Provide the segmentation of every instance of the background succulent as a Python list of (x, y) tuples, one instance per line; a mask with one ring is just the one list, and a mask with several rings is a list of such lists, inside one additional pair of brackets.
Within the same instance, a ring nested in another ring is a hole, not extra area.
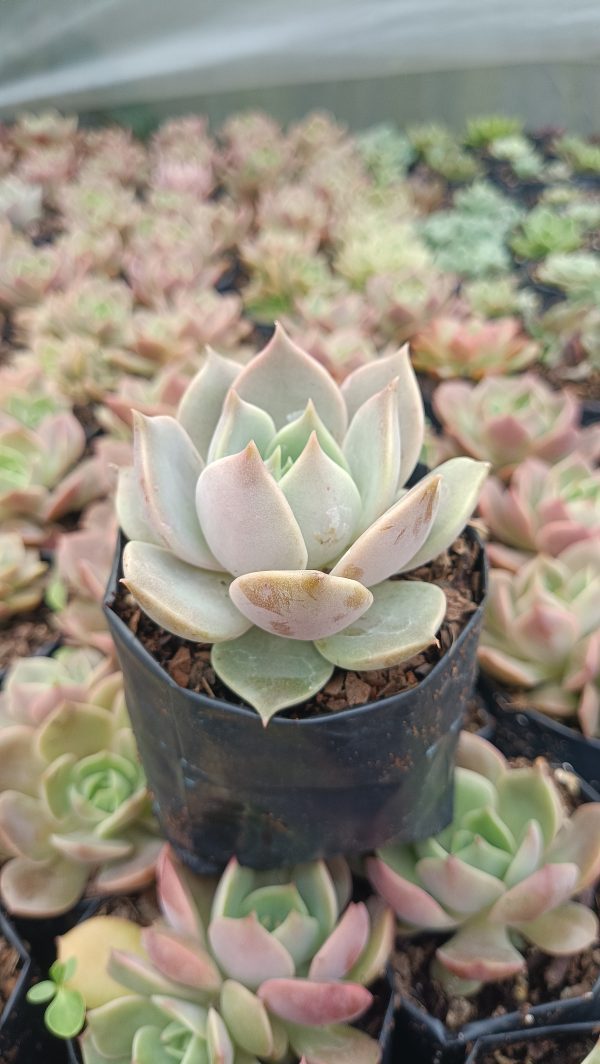
[(531, 455), (551, 463), (558, 461), (575, 450), (583, 451), (588, 446), (592, 458), (600, 448), (600, 437), (595, 430), (580, 430), (580, 405), (568, 391), (558, 392), (553, 390), (539, 377), (529, 373), (511, 378), (490, 376), (475, 385), (465, 381), (447, 381), (439, 385), (434, 394), (434, 409), (445, 430), (460, 446), (463, 452), (479, 459), (489, 461), (499, 476), (506, 478), (521, 461)]
[(7, 670), (0, 696), (0, 728), (14, 724), (23, 724), (34, 727), (42, 722), (51, 711), (64, 701), (85, 701), (89, 687), (94, 685), (105, 673), (111, 671), (110, 660), (92, 648), (61, 647), (50, 657), (26, 657), (18, 659)]
[(445, 596), (435, 584), (389, 580), (393, 575), (426, 563), (450, 545), (473, 510), (487, 466), (465, 458), (452, 460), (407, 491), (403, 487), (418, 460), (423, 438), (422, 402), (406, 349), (363, 367), (347, 377), (341, 389), (317, 362), (299, 350), (279, 328), (265, 349), (244, 368), (212, 354), (181, 400), (177, 418), (136, 416), (133, 472), (122, 473), (117, 498), (120, 523), (130, 541), (123, 552), (124, 582), (144, 611), (158, 624), (184, 638), (213, 643), (211, 663), (224, 682), (257, 709), (265, 722), (279, 709), (310, 697), (330, 678), (335, 664), (348, 669), (382, 668), (405, 660), (432, 642), (445, 613)]
[(11, 855), (0, 873), (0, 894), (9, 911), (26, 916), (51, 916), (70, 910), (87, 888), (100, 894), (137, 890), (151, 882), (160, 845), (143, 772), (127, 717), (120, 672), (103, 677), (85, 691), (85, 702), (62, 701), (44, 717), (39, 725), (12, 724), (0, 730), (1, 771), (0, 804), (0, 837), (5, 851)]
[(47, 564), (41, 560), (38, 550), (26, 546), (18, 532), (0, 533), (0, 624), (5, 623), (16, 615), (34, 610), (40, 603), (44, 594)]
[(541, 259), (552, 253), (567, 253), (579, 249), (583, 241), (583, 227), (580, 221), (568, 214), (563, 214), (544, 206), (539, 206), (529, 213), (511, 239), (511, 247), (520, 258), (534, 260)]
[(534, 457), (527, 459), (515, 469), (508, 485), (504, 487), (496, 478), (490, 478), (481, 493), (480, 512), (489, 530), (493, 541), (487, 550), (493, 563), (514, 571), (534, 553), (544, 553), (555, 557), (571, 544), (582, 541), (597, 541), (600, 535), (600, 474), (591, 462), (574, 452), (553, 466)]
[(402, 930), (451, 936), (438, 947), (432, 974), (451, 992), (475, 993), (482, 983), (509, 978), (525, 969), (524, 944), (529, 941), (551, 955), (566, 956), (589, 947), (598, 934), (598, 919), (592, 910), (571, 899), (596, 880), (600, 871), (600, 803), (580, 805), (570, 817), (546, 763), (540, 759), (530, 767), (511, 767), (491, 744), (469, 733), (461, 733), (455, 778), (455, 800), (452, 824), (439, 835), (415, 844), (386, 846), (366, 862), (371, 883), (397, 913)]
[(473, 316), (465, 318), (442, 312), (412, 338), (411, 347), (415, 368), (423, 372), (442, 379), (453, 377), (468, 377), (476, 379), (495, 373), (508, 374), (520, 371), (537, 358), (538, 345), (522, 332), (520, 322), (515, 317), (501, 318), (489, 321)]
[[(190, 875), (165, 849), (158, 864), (158, 893), (164, 920), (141, 932), (142, 953), (115, 949), (108, 964), (109, 976), (129, 990), (129, 996), (120, 996), (88, 1012), (88, 1028), (82, 1044), (85, 1062), (118, 1059), (122, 1064), (192, 1059), (204, 1052), (206, 1059), (286, 1061), (300, 1057), (315, 1064), (351, 1061), (355, 1064), (377, 1064), (380, 1049), (370, 1037), (347, 1024), (367, 1010), (373, 996), (364, 988), (383, 972), (393, 941), (393, 915), (381, 902), (350, 903), (351, 876), (342, 858), (327, 866), (323, 861), (258, 874), (231, 861), (219, 881)], [(78, 957), (73, 985), (80, 986), (91, 963), (88, 954)]]
[(577, 716), (585, 735), (597, 735), (600, 719), (600, 543), (587, 541), (567, 547), (556, 559), (539, 554), (514, 574), (504, 571), (492, 570), (479, 656), (480, 665), (488, 673), (505, 684), (519, 688), (518, 703), (533, 706), (554, 717), (571, 719)]

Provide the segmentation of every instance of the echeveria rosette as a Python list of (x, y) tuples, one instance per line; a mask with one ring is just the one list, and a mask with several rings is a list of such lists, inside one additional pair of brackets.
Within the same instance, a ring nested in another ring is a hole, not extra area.
[(474, 315), (468, 319), (441, 313), (414, 337), (411, 344), (414, 364), (417, 369), (438, 378), (467, 377), (478, 379), (491, 374), (510, 374), (518, 372), (533, 362), (539, 353), (538, 345), (524, 333), (517, 318), (507, 317), (486, 321)]
[[(220, 880), (192, 875), (176, 862), (166, 847), (157, 867), (158, 895), (164, 920), (142, 931), (141, 942), (145, 955), (114, 949), (108, 967), (109, 975), (131, 993), (88, 1012), (88, 1030), (83, 1042), (84, 1064), (116, 1059), (124, 1064), (152, 1064), (199, 1059), (230, 1062), (287, 1061), (301, 1057), (311, 1064), (376, 1064), (380, 1057), (378, 1043), (348, 1024), (368, 1009), (373, 997), (365, 987), (383, 973), (393, 943), (394, 923), (392, 911), (374, 898), (367, 904), (349, 902), (352, 880), (345, 860), (318, 861), (269, 872), (255, 872), (231, 860)], [(206, 1046), (202, 1057), (197, 1046), (219, 1034), (222, 1057)], [(215, 1031), (209, 1036), (211, 1017)]]
[(85, 448), (85, 434), (78, 420), (69, 412), (61, 412), (44, 417), (34, 430), (16, 421), (12, 424), (5, 420), (0, 431), (0, 520), (7, 521), (16, 517), (27, 517), (40, 522), (53, 520), (78, 507), (84, 492), (84, 486), (73, 468), (82, 456)]
[(213, 644), (212, 665), (223, 681), (259, 711), (265, 723), (278, 710), (311, 697), (328, 681), (335, 665), (349, 669), (375, 669), (399, 664), (433, 642), (445, 612), (445, 596), (436, 585), (415, 581), (390, 581), (390, 576), (429, 562), (453, 542), (474, 508), (488, 465), (460, 457), (444, 464), (407, 491), (403, 486), (416, 465), (423, 440), (423, 405), (406, 349), (356, 370), (339, 387), (321, 365), (293, 344), (279, 327), (267, 347), (245, 367), (212, 353), (181, 399), (177, 418), (135, 416), (134, 470), (122, 473), (116, 498), (120, 524), (130, 541), (123, 554), (124, 582), (142, 608), (158, 625), (184, 638)]
[(52, 657), (24, 657), (18, 659), (8, 668), (0, 695), (0, 728), (18, 724), (33, 726), (40, 724), (56, 706), (65, 701), (85, 701), (89, 690), (111, 670), (110, 660), (93, 648), (60, 647)]
[(11, 855), (0, 872), (0, 891), (5, 907), (18, 915), (42, 917), (56, 915), (71, 909), (87, 888), (101, 894), (126, 892), (147, 886), (154, 879), (154, 866), (161, 846), (151, 808), (151, 802), (125, 707), (120, 672), (104, 676), (88, 688), (85, 702), (61, 701), (38, 726), (16, 723), (0, 730), (0, 835), (3, 851)]
[(529, 705), (557, 718), (578, 719), (583, 732), (589, 736), (598, 735), (600, 720), (600, 542), (583, 541), (566, 548), (556, 559), (538, 554), (515, 574), (502, 570), (492, 570), (484, 623), (479, 650), (479, 663), (483, 670), (502, 683), (519, 688), (518, 705)]
[(489, 376), (475, 385), (466, 381), (455, 380), (441, 383), (434, 393), (434, 409), (446, 432), (452, 436), (466, 453), (475, 458), (489, 461), (500, 477), (507, 478), (526, 457), (533, 456), (553, 464), (575, 450), (587, 449), (592, 454), (600, 449), (600, 436), (594, 428), (586, 430), (579, 429), (580, 409), (577, 399), (569, 391), (555, 392), (539, 377), (529, 373), (512, 378)]
[(47, 565), (41, 558), (36, 549), (27, 547), (18, 533), (0, 533), (0, 625), (7, 622), (17, 615), (33, 610), (40, 604), (45, 591)]
[(598, 920), (593, 910), (571, 899), (594, 884), (600, 872), (600, 803), (582, 804), (569, 817), (545, 761), (538, 759), (532, 766), (512, 767), (490, 743), (469, 733), (461, 733), (456, 771), (454, 813), (451, 825), (436, 836), (419, 843), (386, 846), (367, 862), (371, 883), (397, 914), (403, 931), (415, 933), (424, 931), (451, 936), (435, 951), (434, 976), (452, 993), (473, 993), (484, 983), (517, 976), (526, 966), (521, 950), (528, 941), (550, 955), (567, 956), (588, 948), (598, 936)]
[(588, 459), (575, 452), (554, 465), (534, 457), (528, 458), (516, 468), (507, 486), (492, 476), (483, 487), (480, 500), (480, 512), (490, 532), (489, 557), (494, 565), (516, 572), (534, 553), (543, 553), (555, 557), (573, 543), (600, 540), (600, 473)]

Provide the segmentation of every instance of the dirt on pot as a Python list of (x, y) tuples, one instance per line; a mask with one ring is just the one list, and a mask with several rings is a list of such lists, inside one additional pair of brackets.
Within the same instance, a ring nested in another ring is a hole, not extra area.
[[(477, 563), (480, 547), (463, 535), (445, 552), (429, 564), (403, 575), (402, 579), (427, 581), (438, 585), (444, 590), (447, 601), (446, 615), (438, 636), (438, 641), (408, 661), (394, 668), (356, 672), (336, 668), (331, 679), (314, 698), (281, 714), (292, 719), (307, 718), (336, 712), (388, 697), (413, 687), (423, 680), (453, 644), (480, 603), (482, 595), (481, 576)], [(210, 664), (210, 644), (199, 644), (184, 640), (158, 627), (140, 609), (126, 590), (121, 588), (113, 608), (145, 648), (181, 687), (238, 705), (244, 703), (219, 680)]]

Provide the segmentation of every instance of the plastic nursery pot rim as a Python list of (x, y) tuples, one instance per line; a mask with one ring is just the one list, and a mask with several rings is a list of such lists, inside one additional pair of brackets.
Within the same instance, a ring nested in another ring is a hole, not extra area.
[(21, 967), (14, 986), (5, 1003), (0, 1015), (0, 1031), (1, 1033), (8, 1023), (14, 1006), (21, 997), (28, 982), (32, 965), (31, 959), (23, 943), (2, 909), (0, 909), (0, 934), (19, 955)]
[[(505, 1047), (523, 1042), (532, 1042), (555, 1039), (561, 1040), (565, 1038), (574, 1039), (588, 1035), (592, 1037), (600, 1035), (600, 1019), (592, 1022), (569, 1024), (563, 1024), (511, 1032), (495, 1035), (486, 1035), (477, 1040), (464, 1064), (481, 1064), (482, 1056), (488, 1050)], [(558, 1059), (547, 1064), (560, 1064)]]
[[(362, 718), (375, 706), (386, 706), (406, 699), (417, 690), (426, 694), (429, 687), (433, 685), (437, 669), (450, 652), (461, 646), (478, 622), (487, 593), (488, 583), (488, 567), (487, 556), (477, 531), (468, 524), (461, 535), (478, 545), (480, 553), (475, 566), (481, 573), (480, 601), (452, 645), (435, 664), (426, 676), (413, 686), (381, 699), (375, 699), (364, 704), (330, 713), (325, 712), (312, 715), (308, 718), (293, 719), (274, 715), (269, 722), (268, 728), (289, 726), (308, 728), (317, 727), (324, 721), (333, 719), (348, 721)], [(112, 567), (103, 604), (104, 613), (110, 620), (110, 625), (117, 627), (126, 641), (135, 640), (138, 653), (146, 666), (153, 674), (170, 688), (180, 691), (185, 690), (187, 695), (203, 697), (200, 693), (181, 687), (152, 656), (114, 609), (114, 600), (116, 596), (122, 570), (121, 560), (126, 538), (119, 530)], [(246, 719), (258, 719), (258, 714), (251, 707), (240, 705), (217, 698), (209, 697), (210, 704), (216, 708)]]

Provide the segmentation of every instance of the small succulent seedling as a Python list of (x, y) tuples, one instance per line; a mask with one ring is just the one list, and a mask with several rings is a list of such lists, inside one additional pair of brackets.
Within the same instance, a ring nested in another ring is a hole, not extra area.
[(48, 1029), (59, 1038), (68, 1039), (75, 1037), (82, 1030), (85, 1020), (86, 1005), (83, 996), (79, 991), (66, 985), (74, 976), (76, 968), (76, 960), (72, 957), (64, 963), (58, 960), (53, 963), (49, 971), (50, 979), (41, 981), (30, 988), (27, 994), (27, 1000), (33, 1004), (48, 1004), (44, 1014), (44, 1020)]

